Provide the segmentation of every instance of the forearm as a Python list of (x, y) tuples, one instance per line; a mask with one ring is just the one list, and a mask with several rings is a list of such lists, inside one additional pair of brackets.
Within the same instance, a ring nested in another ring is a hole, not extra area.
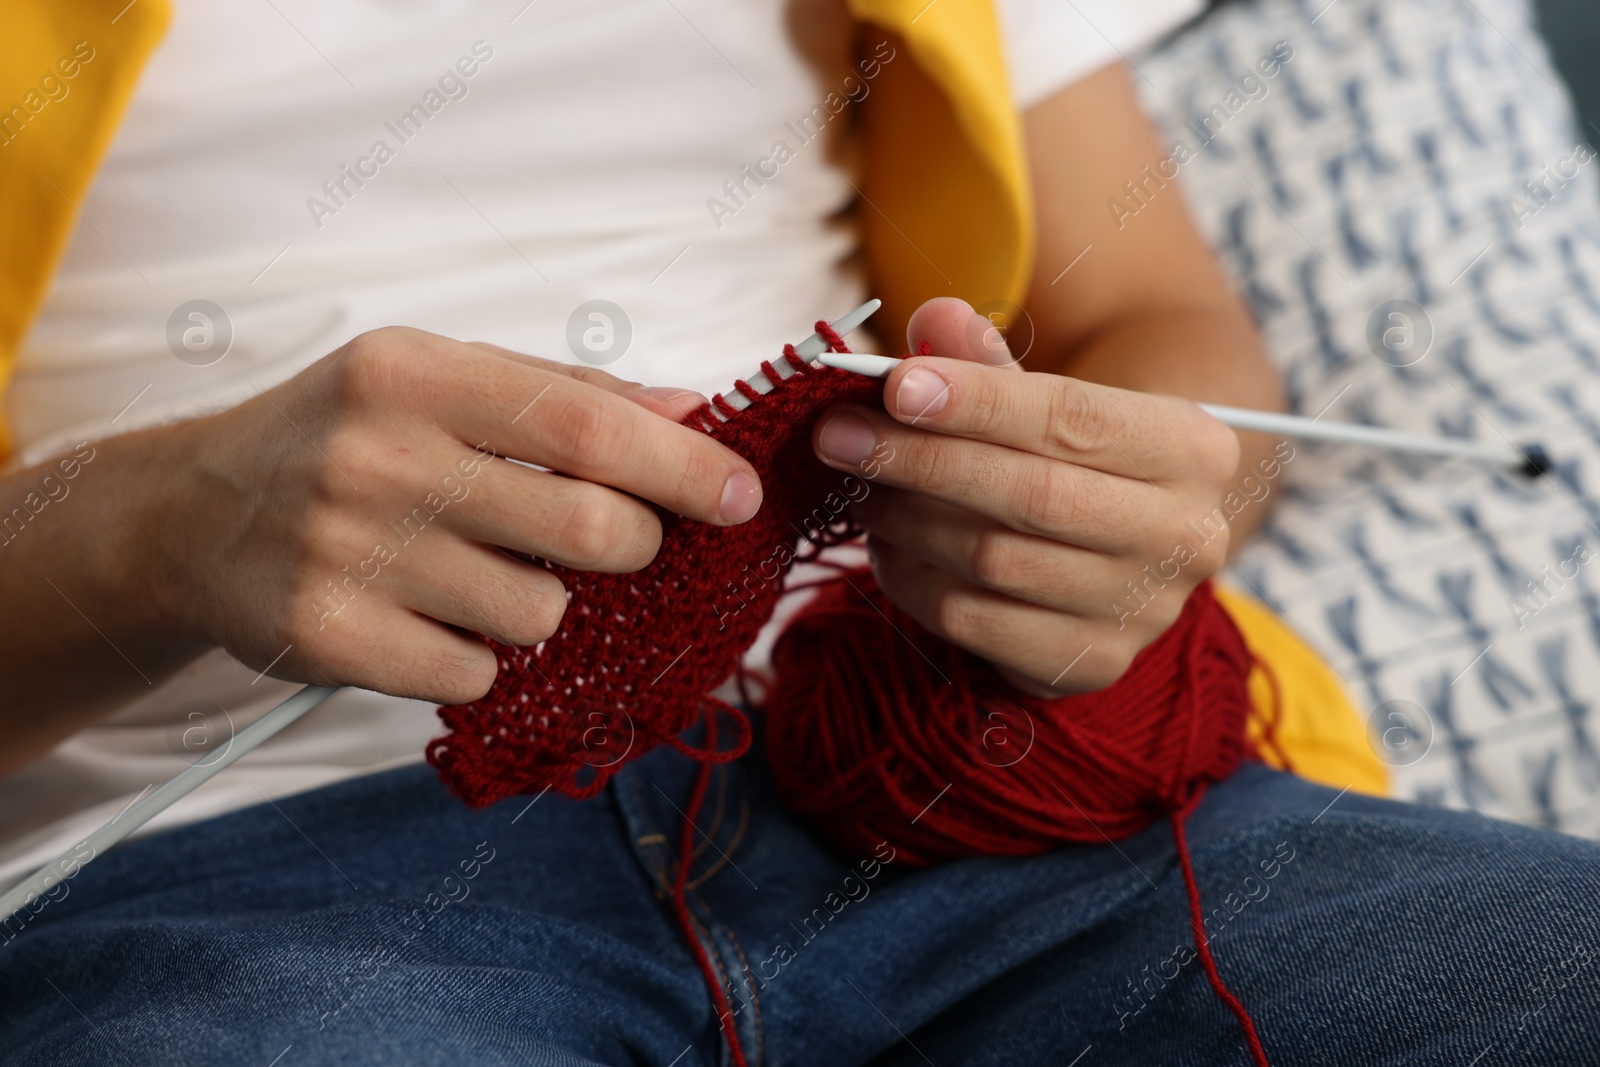
[[(1159, 165), (1168, 150), (1142, 111), (1129, 72), (1113, 64), (1025, 112), (1024, 123), (1038, 214), (1038, 244), (1026, 307), (1038, 340), (1024, 363), (1028, 370), (1057, 372), (1112, 386), (1234, 406), (1282, 410), (1281, 388), (1252, 321), (1187, 210), (1176, 178), (1159, 178)], [(1241, 460), (1235, 483), (1261, 478), (1261, 461), (1273, 458), (1275, 440), (1258, 434), (1239, 434)], [(1247, 484), (1240, 494), (1251, 502), (1233, 516), (1230, 548), (1241, 546), (1264, 520), (1274, 493), (1257, 500)], [(1133, 217), (1125, 210), (1126, 199), (1136, 193), (1141, 206)]]
[[(1249, 408), (1282, 411), (1285, 401), (1279, 380), (1262, 349), (1256, 331), (1241, 307), (1226, 302), (1220, 307), (1162, 309), (1116, 320), (1067, 353), (1052, 360), (1047, 352), (1025, 360), (1025, 366), (1131, 390), (1179, 396), (1192, 400)], [(1263, 433), (1239, 432), (1240, 460), (1235, 482), (1240, 499), (1249, 502), (1231, 518), (1230, 554), (1244, 544), (1263, 523), (1276, 497), (1270, 485), (1262, 496), (1263, 471), (1279, 461), (1279, 438)]]
[(159, 579), (160, 522), (181, 522), (181, 511), (170, 497), (180, 479), (174, 429), (132, 434), (84, 446), (42, 464), (0, 479), (0, 602), (7, 606), (0, 614), (0, 773), (16, 768), (135, 695), (144, 692), (205, 650), (203, 645), (166, 633), (151, 578)]

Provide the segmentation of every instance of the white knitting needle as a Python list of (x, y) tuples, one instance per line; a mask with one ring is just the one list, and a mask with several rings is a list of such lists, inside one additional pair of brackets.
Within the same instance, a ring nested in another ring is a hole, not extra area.
[[(219, 753), (195, 763), (151, 793), (143, 797), (63, 855), (0, 896), (0, 921), (12, 916), (73, 875), (88, 862), (121, 841), (169, 807), (337, 692), (337, 688), (308, 686), (301, 689), (238, 734)], [(882, 302), (874, 298), (830, 325), (840, 337), (854, 330), (880, 307)], [(797, 354), (808, 359), (826, 351), (829, 341), (815, 333), (795, 346)], [(763, 394), (775, 386), (760, 372), (745, 380)], [(750, 401), (737, 391), (724, 399), (735, 409), (744, 409)], [(796, 371), (785, 360), (773, 364), (782, 380)], [(88, 859), (79, 854), (87, 845)]]
[[(1541, 446), (1533, 444), (1523, 447), (1452, 439), (1365, 425), (1322, 421), (1303, 417), (1202, 403), (1201, 408), (1230, 427), (1271, 433), (1289, 437), (1354, 443), (1393, 450), (1467, 459), (1515, 468), (1530, 476), (1539, 476), (1549, 467), (1549, 459)], [(863, 353), (824, 353), (816, 358), (825, 365), (871, 377), (884, 377), (902, 360)]]
[[(164, 810), (321, 703), (338, 689), (307, 685), (232, 738), (215, 756), (208, 755), (136, 802), (56, 860), (47, 865), (0, 897), (0, 922), (36, 901), (58, 884), (72, 877), (84, 865), (130, 835)], [(88, 858), (79, 854), (87, 846)]]

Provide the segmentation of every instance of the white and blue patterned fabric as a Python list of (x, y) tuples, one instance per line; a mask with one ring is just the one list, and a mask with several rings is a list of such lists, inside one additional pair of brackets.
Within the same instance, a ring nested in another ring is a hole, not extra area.
[[(1297, 413), (1479, 440), (1545, 444), (1555, 467), (1541, 478), (1342, 445), (1302, 444), (1274, 490), (1277, 506), (1262, 535), (1239, 553), (1228, 577), (1272, 606), (1330, 661), (1367, 717), (1372, 746), (1390, 765), (1397, 796), (1600, 837), (1600, 636), (1600, 162), (1593, 159), (1526, 3), (1519, 0), (1262, 0), (1224, 5), (1158, 48), (1133, 57), (1141, 92), (1167, 143), (1192, 150), (1178, 186), (1257, 317)], [(1266, 79), (1256, 63), (1286, 41), (1293, 57)], [(1175, 195), (1147, 183), (1145, 196)]]

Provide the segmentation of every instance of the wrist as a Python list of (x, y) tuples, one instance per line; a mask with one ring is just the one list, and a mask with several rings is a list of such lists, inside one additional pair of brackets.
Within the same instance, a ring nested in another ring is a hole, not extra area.
[(195, 424), (186, 422), (125, 435), (94, 444), (99, 477), (96, 491), (103, 495), (103, 511), (87, 529), (85, 552), (97, 599), (110, 627), (147, 641), (211, 645), (194, 612), (193, 581), (198, 557), (196, 535), (201, 497), (194, 457), (204, 453)]

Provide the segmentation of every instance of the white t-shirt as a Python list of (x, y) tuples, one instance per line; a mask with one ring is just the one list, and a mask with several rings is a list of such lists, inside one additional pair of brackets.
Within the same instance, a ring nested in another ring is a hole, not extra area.
[[(396, 323), (572, 362), (567, 324), (580, 303), (603, 298), (624, 309), (632, 343), (606, 370), (635, 381), (721, 392), (793, 341), (866, 299), (854, 230), (837, 216), (854, 198), (840, 138), (810, 115), (831, 91), (859, 97), (872, 86), (851, 55), (853, 29), (841, 0), (625, 0), (515, 0), (489, 5), (458, 0), (302, 0), (223, 5), (177, 0), (173, 26), (151, 60), (95, 182), (44, 309), (25, 342), (4, 406), (19, 449), (12, 466), (28, 465), (74, 444), (233, 405), (290, 376), (361, 331)], [(215, 651), (0, 784), (0, 886), (53, 857), (191, 760), (295, 691)], [(347, 689), (152, 822), (157, 829), (418, 760), (439, 725), (432, 705)], [(1024, 109), (1194, 16), (1203, 0), (1000, 0), (1014, 99)], [(793, 154), (763, 186), (739, 179), (781, 140)], [(190, 318), (197, 299), (223, 309)], [(764, 655), (779, 619), (754, 651)]]

